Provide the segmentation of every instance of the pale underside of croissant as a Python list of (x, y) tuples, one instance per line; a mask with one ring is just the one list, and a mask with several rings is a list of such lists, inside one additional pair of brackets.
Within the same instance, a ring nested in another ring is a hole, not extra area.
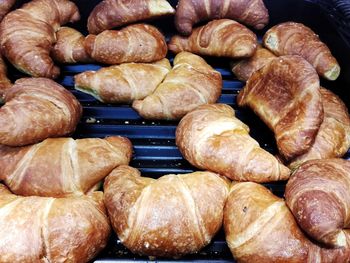
[[(238, 183), (233, 185), (225, 205), (224, 214), (224, 227), (226, 236), (226, 240), (235, 259), (240, 263), (248, 263), (252, 262), (267, 263), (273, 262), (278, 263), (292, 262), (293, 263), (313, 263), (317, 262), (324, 263), (347, 263), (350, 257), (350, 247), (339, 249), (328, 249), (311, 242), (303, 233), (298, 226), (292, 214), (283, 200), (274, 195), (267, 189), (263, 186), (255, 183), (248, 182), (244, 183)], [(348, 244), (350, 244), (350, 235), (348, 235)]]
[(272, 181), (285, 180), (289, 178), (289, 169), (280, 163), (273, 155), (262, 149), (256, 141), (249, 136), (249, 128), (234, 116), (234, 110), (229, 106), (222, 104), (215, 104), (213, 105), (202, 105), (186, 115), (181, 121), (176, 130), (176, 143), (186, 160), (198, 168), (212, 171), (224, 175), (233, 180), (240, 181), (270, 182)]
[(300, 166), (293, 175), (287, 185), (285, 194), (287, 203), (294, 215), (297, 221), (304, 231), (317, 241), (332, 247), (341, 247), (349, 245), (347, 238), (350, 225), (350, 161), (339, 159), (325, 159), (323, 160), (312, 160), (305, 163)]
[(105, 139), (100, 139), (96, 138), (75, 140), (68, 138), (47, 139), (40, 143), (35, 145), (22, 147), (14, 147), (0, 146), (0, 165), (2, 169), (0, 173), (0, 180), (4, 181), (13, 193), (26, 196), (36, 195), (40, 196), (57, 197), (85, 194), (94, 190), (103, 179), (116, 167), (120, 165), (127, 165), (130, 160), (132, 152), (132, 146), (128, 139), (121, 137), (109, 137)]
[(57, 41), (52, 49), (51, 54), (55, 61), (62, 63), (73, 63), (82, 62), (84, 63), (93, 61), (87, 53), (84, 46), (85, 38), (80, 32), (72, 28), (66, 27), (61, 27), (56, 34)]
[(55, 33), (62, 24), (77, 21), (80, 17), (78, 9), (73, 2), (66, 0), (33, 0), (26, 4), (21, 8), (11, 12), (5, 16), (0, 26), (0, 30), (1, 52), (16, 68), (25, 73), (35, 77), (39, 77), (56, 78), (60, 72), (59, 68), (55, 66), (50, 56), (51, 49), (56, 40)]
[(140, 176), (139, 170), (126, 166), (121, 166), (113, 171), (106, 179), (104, 186), (105, 192), (105, 202), (113, 227), (123, 244), (134, 253), (151, 256), (179, 257), (186, 254), (198, 252), (202, 248), (207, 245), (221, 226), (224, 205), (228, 191), (228, 182), (214, 173), (206, 172), (197, 172), (189, 174), (163, 176), (157, 180)]
[(2, 0), (0, 3), (0, 22), (6, 14), (10, 11), (11, 7), (15, 4), (16, 0)]
[(50, 137), (58, 137), (70, 134), (74, 131), (82, 113), (82, 107), (76, 98), (66, 89), (50, 79), (40, 78), (24, 78), (16, 81), (12, 88), (7, 91), (5, 97), (5, 105), (0, 108), (0, 143), (5, 145), (14, 146), (20, 146), (35, 143)]
[(128, 24), (142, 20), (155, 18), (161, 16), (170, 15), (176, 12), (166, 0), (127, 0), (129, 1), (121, 0), (104, 0), (95, 7), (91, 13), (88, 19), (88, 29), (90, 34), (98, 34), (105, 30), (110, 29)]
[(110, 232), (110, 228), (109, 223), (103, 203), (103, 192), (96, 192), (89, 196), (84, 196), (72, 198), (66, 198), (26, 197), (22, 197), (11, 194), (4, 185), (0, 185), (0, 262), (22, 263), (37, 262), (87, 262), (92, 259), (106, 246)]
[(154, 62), (165, 58), (167, 51), (167, 47), (165, 39), (161, 32), (154, 26), (143, 24), (134, 24), (126, 27), (118, 31), (114, 30), (107, 30), (97, 35), (88, 35), (85, 40), (85, 49), (87, 52), (95, 61), (111, 65), (132, 62)]
[(6, 93), (7, 89), (9, 89), (12, 85), (11, 81), (8, 79), (7, 74), (7, 67), (4, 60), (0, 54), (0, 102), (3, 98), (5, 93)]
[(322, 97), (322, 101), (324, 112), (324, 118), (316, 137), (315, 141), (309, 151), (293, 160), (289, 165), (291, 168), (295, 168), (307, 160), (332, 158), (341, 157), (347, 152), (350, 146), (350, 118), (347, 107), (339, 97), (330, 91), (322, 87), (320, 90)]
[(75, 89), (76, 89), (94, 96), (98, 100), (105, 103), (130, 103), (135, 100), (143, 99), (154, 91), (172, 68), (168, 59), (162, 59), (162, 60), (151, 64), (143, 63), (129, 63), (103, 68), (97, 71), (89, 71), (81, 73), (75, 76)]
[(192, 31), (193, 25), (201, 21), (224, 18), (236, 20), (244, 24), (255, 27), (257, 29), (261, 29), (269, 23), (269, 14), (262, 0), (180, 0), (177, 7), (175, 18), (175, 24), (178, 31), (184, 35), (189, 35)]
[(148, 96), (143, 100), (135, 100), (132, 106), (143, 118), (150, 119), (161, 119), (174, 120), (179, 119), (187, 113), (200, 105), (205, 104), (215, 103), (221, 95), (222, 83), (222, 78), (220, 73), (216, 71), (199, 56), (186, 52), (181, 52), (174, 58), (174, 67), (168, 74), (165, 79), (152, 94)]
[(323, 109), (320, 88), (319, 78), (314, 68), (305, 60), (299, 56), (283, 56), (272, 60), (269, 64), (253, 74), (248, 81), (244, 89), (239, 93), (237, 101), (239, 106), (248, 106), (265, 122), (274, 133), (279, 151), (287, 161), (307, 152), (314, 142), (315, 138), (323, 120)]
[(241, 60), (237, 62), (232, 63), (232, 71), (238, 79), (245, 82), (250, 78), (252, 74), (266, 65), (273, 60), (273, 59), (277, 57), (271, 52), (267, 49), (264, 48), (259, 45), (256, 51), (252, 57)]
[(211, 21), (205, 25), (194, 29), (191, 35), (187, 37), (177, 35), (172, 37), (169, 43), (169, 49), (175, 53), (178, 53), (182, 51), (187, 51), (202, 55), (236, 58), (249, 57), (253, 55), (257, 47), (257, 39), (254, 33), (244, 26), (233, 20), (225, 19)]
[(332, 55), (329, 49), (311, 29), (300, 23), (286, 22), (273, 27), (268, 31), (266, 33), (263, 40), (265, 46), (277, 55), (300, 55), (315, 67), (319, 75), (329, 80), (333, 80), (337, 79), (340, 73), (340, 67), (336, 59)]

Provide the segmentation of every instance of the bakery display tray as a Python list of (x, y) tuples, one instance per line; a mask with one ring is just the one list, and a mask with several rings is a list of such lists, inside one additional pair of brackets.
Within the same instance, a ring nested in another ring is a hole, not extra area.
[[(166, 174), (175, 173), (188, 173), (196, 170), (187, 161), (183, 159), (175, 144), (175, 133), (177, 122), (163, 121), (148, 121), (143, 119), (128, 105), (107, 105), (99, 102), (90, 96), (75, 90), (73, 76), (83, 71), (99, 69), (102, 65), (95, 64), (62, 65), (62, 74), (57, 81), (71, 91), (79, 100), (84, 108), (83, 117), (74, 135), (75, 138), (102, 137), (113, 135), (119, 135), (127, 137), (131, 140), (134, 146), (134, 152), (133, 159), (130, 165), (141, 170), (143, 175), (156, 178)], [(340, 96), (350, 109), (350, 11), (350, 3), (346, 4), (347, 1), (331, 0), (311, 0), (307, 1), (297, 0), (264, 0), (270, 14), (270, 24), (267, 28), (275, 24), (286, 21), (292, 21), (301, 22), (312, 28), (330, 48), (342, 67), (341, 77), (335, 82), (322, 82), (323, 86), (330, 89)], [(236, 96), (244, 84), (236, 79), (231, 72), (229, 66), (229, 59), (220, 59), (206, 58), (207, 62), (223, 75), (223, 92), (218, 102), (228, 104), (234, 108), (239, 119), (248, 124), (251, 130), (251, 134), (260, 144), (264, 148), (275, 155), (276, 151), (273, 135), (268, 129), (251, 111), (238, 108), (236, 104)], [(197, 254), (184, 257), (178, 260), (184, 262), (232, 262), (233, 259), (225, 241), (222, 229), (213, 240), (210, 245)], [(95, 262), (132, 262), (136, 261), (143, 262), (149, 261), (148, 257), (140, 257), (133, 254), (122, 246), (115, 234), (113, 234), (107, 247), (95, 260)], [(86, 34), (86, 20), (93, 7), (100, 1), (96, 0), (74, 0), (80, 10), (82, 18), (77, 24), (69, 25)], [(160, 28), (167, 38), (174, 34), (173, 18), (163, 18), (148, 22)], [(283, 196), (285, 182), (266, 184), (276, 195)], [(13, 80), (23, 76), (11, 67), (10, 76)], [(157, 259), (156, 261), (165, 262), (174, 261), (171, 259)], [(168, 53), (168, 57), (171, 61), (174, 56)], [(18, 6), (28, 1), (18, 1)], [(264, 32), (257, 32), (260, 39)], [(169, 1), (175, 7), (177, 1)], [(350, 159), (349, 151), (344, 158)]]

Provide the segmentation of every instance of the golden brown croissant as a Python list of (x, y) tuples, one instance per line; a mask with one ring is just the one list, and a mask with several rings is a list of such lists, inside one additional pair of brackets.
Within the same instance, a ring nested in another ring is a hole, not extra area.
[(107, 64), (118, 64), (132, 62), (154, 62), (165, 58), (167, 51), (167, 46), (164, 37), (158, 29), (153, 26), (144, 24), (134, 24), (126, 27), (118, 31), (114, 30), (107, 30), (97, 35), (88, 35), (85, 40), (85, 48), (89, 55), (96, 61)]
[(299, 224), (306, 233), (316, 240), (329, 246), (336, 247), (347, 246), (346, 234), (343, 229), (350, 227), (350, 161), (339, 159), (326, 159), (322, 160), (311, 160), (301, 165), (294, 173), (287, 185), (285, 194), (287, 203)]
[(201, 55), (205, 55), (234, 58), (251, 57), (257, 49), (257, 39), (254, 33), (244, 26), (235, 21), (226, 19), (212, 21), (205, 25), (194, 29), (192, 33), (189, 37), (185, 37), (177, 35), (172, 37), (168, 45), (170, 50), (176, 53), (183, 51), (187, 51)]
[(109, 137), (105, 139), (97, 139), (99, 138), (74, 140), (70, 138), (65, 138), (47, 139), (40, 143), (35, 145), (22, 147), (16, 147), (0, 146), (0, 167), (2, 167), (0, 174), (0, 180), (3, 180), (13, 193), (26, 196), (33, 195), (53, 197), (60, 197), (64, 196), (85, 194), (94, 190), (96, 185), (108, 175), (116, 166), (129, 164), (132, 152), (132, 145), (128, 139), (121, 137)]
[(21, 8), (11, 12), (2, 20), (0, 27), (0, 34), (1, 52), (15, 67), (25, 73), (35, 77), (39, 77), (56, 78), (60, 72), (59, 68), (55, 66), (50, 56), (51, 49), (56, 40), (55, 32), (59, 29), (60, 25), (78, 20), (80, 18), (78, 9), (73, 2), (66, 0), (32, 0)]
[(302, 24), (293, 22), (287, 22), (275, 26), (266, 32), (263, 41), (265, 46), (277, 55), (300, 55), (316, 68), (319, 75), (329, 80), (333, 80), (337, 79), (340, 73), (340, 67), (336, 59), (332, 55), (329, 49), (311, 29)]
[(273, 155), (262, 149), (256, 141), (249, 136), (249, 128), (234, 116), (234, 111), (230, 106), (222, 104), (216, 104), (212, 105), (202, 105), (186, 115), (181, 121), (176, 130), (176, 143), (184, 157), (193, 165), (201, 169), (206, 169), (224, 175), (233, 180), (240, 181), (270, 182), (272, 181), (285, 180), (289, 178), (289, 169), (281, 164)]
[(4, 16), (8, 13), (14, 4), (15, 4), (16, 0), (1, 0), (0, 3), (0, 21), (2, 20)]
[(119, 166), (106, 179), (104, 184), (105, 196), (105, 203), (114, 229), (122, 243), (134, 253), (151, 256), (179, 257), (186, 254), (198, 252), (202, 248), (207, 245), (215, 234), (221, 228), (223, 211), (228, 189), (229, 183), (214, 173), (206, 172), (197, 172), (189, 174), (173, 175), (167, 175), (156, 180), (151, 178), (141, 177), (138, 170), (128, 166)]
[(276, 57), (273, 53), (259, 45), (256, 51), (252, 57), (245, 59), (239, 61), (235, 63), (232, 63), (232, 71), (239, 80), (246, 82), (251, 76), (254, 72), (260, 69), (266, 65), (270, 62)]
[(51, 54), (55, 61), (62, 63), (91, 62), (92, 60), (85, 50), (84, 44), (85, 38), (80, 32), (72, 28), (68, 27), (62, 27), (56, 32), (57, 41), (52, 50)]
[(238, 94), (238, 106), (249, 106), (269, 127), (274, 132), (279, 151), (287, 161), (307, 152), (313, 144), (318, 131), (323, 120), (323, 112), (322, 99), (320, 89), (319, 78), (314, 68), (305, 60), (299, 56), (283, 56), (273, 60), (267, 65), (252, 75), (248, 81), (246, 87)]
[(74, 131), (81, 116), (82, 112), (82, 107), (76, 98), (67, 90), (52, 80), (43, 78), (24, 78), (16, 81), (12, 88), (7, 91), (5, 95), (5, 105), (0, 108), (0, 144), (12, 146), (20, 146), (35, 143), (50, 137), (58, 137), (70, 134)]
[(174, 67), (154, 92), (143, 100), (135, 100), (132, 106), (143, 118), (150, 119), (163, 119), (172, 120), (179, 119), (187, 113), (200, 105), (205, 104), (215, 103), (221, 95), (222, 83), (222, 78), (220, 73), (216, 71), (199, 56), (186, 52), (181, 52), (174, 58)]
[[(224, 227), (226, 236), (226, 240), (235, 259), (240, 263), (248, 263), (252, 262), (267, 263), (290, 263), (342, 263), (349, 262), (350, 254), (350, 247), (339, 249), (327, 249), (311, 242), (303, 233), (299, 228), (292, 214), (283, 200), (275, 196), (263, 186), (255, 183), (248, 182), (244, 183), (238, 183), (233, 185), (225, 205), (224, 214)], [(348, 244), (350, 244), (350, 235), (348, 235)]]
[(0, 56), (0, 101), (2, 101), (5, 93), (12, 85), (11, 81), (8, 79), (7, 74), (7, 67), (4, 60), (3, 59), (1, 55)]
[(175, 17), (175, 24), (178, 31), (184, 35), (189, 35), (192, 31), (193, 25), (201, 21), (223, 18), (227, 18), (235, 20), (247, 25), (255, 27), (257, 29), (261, 29), (269, 23), (269, 14), (262, 0), (179, 0)]
[(106, 246), (110, 232), (110, 228), (109, 223), (103, 203), (103, 192), (95, 192), (90, 196), (85, 196), (70, 198), (66, 198), (26, 197), (22, 197), (11, 194), (4, 185), (0, 185), (0, 262), (22, 263), (31, 262), (79, 262), (83, 263), (91, 260)]
[(99, 101), (107, 103), (130, 103), (134, 100), (139, 99), (143, 99), (154, 91), (172, 68), (168, 59), (162, 59), (162, 60), (151, 64), (141, 63), (127, 63), (106, 68), (103, 68), (97, 71), (89, 71), (81, 73), (75, 76), (75, 89), (76, 89), (94, 96)]
[(347, 152), (350, 146), (350, 117), (346, 106), (339, 97), (327, 89), (321, 88), (320, 90), (322, 97), (322, 101), (324, 112), (324, 118), (316, 137), (315, 142), (307, 152), (293, 160), (289, 165), (291, 168), (295, 168), (307, 160), (332, 158), (341, 157)]
[(149, 19), (161, 16), (174, 14), (175, 10), (171, 6), (166, 0), (127, 0), (129, 1), (121, 0), (104, 0), (99, 3), (93, 10), (90, 15), (88, 19), (88, 29), (91, 34), (98, 34), (107, 29), (110, 29), (128, 24), (142, 20)]

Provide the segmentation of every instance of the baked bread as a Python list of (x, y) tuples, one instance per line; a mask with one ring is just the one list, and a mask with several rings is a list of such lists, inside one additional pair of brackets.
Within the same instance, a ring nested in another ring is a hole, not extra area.
[(25, 73), (34, 77), (39, 77), (56, 78), (60, 72), (59, 68), (55, 66), (50, 56), (51, 49), (56, 40), (56, 31), (64, 24), (77, 21), (80, 17), (77, 6), (73, 2), (66, 0), (32, 0), (20, 8), (13, 11), (6, 15), (0, 26), (0, 34), (1, 52), (16, 68)]
[(177, 7), (175, 18), (175, 24), (178, 31), (184, 35), (189, 35), (192, 31), (193, 25), (201, 21), (225, 18), (233, 19), (246, 25), (251, 26), (257, 29), (261, 29), (269, 23), (269, 14), (262, 0), (211, 0), (207, 1), (199, 0), (179, 0)]
[(97, 35), (89, 35), (86, 37), (84, 45), (87, 52), (95, 61), (112, 65), (133, 62), (145, 63), (150, 62), (154, 62), (165, 58), (167, 51), (167, 47), (165, 39), (161, 32), (154, 26), (143, 24), (136, 24), (125, 27), (118, 31), (114, 30), (107, 30)]
[(15, 4), (16, 0), (2, 0), (0, 3), (0, 21), (2, 20), (4, 16), (8, 13), (14, 4)]
[(287, 161), (307, 152), (313, 144), (324, 117), (320, 87), (319, 78), (314, 68), (305, 60), (299, 56), (282, 56), (273, 60), (267, 65), (252, 75), (244, 88), (238, 95), (237, 100), (239, 106), (248, 106), (265, 122), (274, 133), (277, 142), (277, 146), (280, 153)]
[[(329, 263), (345, 263), (349, 261), (350, 255), (350, 247), (338, 249), (328, 249), (310, 241), (299, 228), (292, 214), (283, 200), (274, 195), (267, 189), (263, 186), (255, 183), (247, 182), (241, 183), (233, 184), (225, 205), (224, 214), (224, 228), (228, 245), (235, 259), (240, 263), (256, 262), (263, 263), (268, 263), (272, 262), (279, 263), (291, 262), (294, 263), (312, 263), (316, 262)], [(350, 233), (347, 238), (348, 245), (350, 243)]]
[(50, 137), (60, 137), (73, 133), (80, 119), (82, 112), (82, 107), (76, 98), (66, 89), (52, 80), (43, 78), (24, 78), (16, 81), (12, 88), (7, 91), (5, 95), (5, 105), (0, 108), (0, 144), (11, 146), (21, 146), (36, 143)]
[(225, 19), (221, 19), (212, 21), (205, 25), (194, 29), (190, 36), (186, 37), (178, 35), (173, 36), (168, 44), (169, 50), (177, 54), (182, 51), (186, 51), (201, 55), (235, 58), (250, 57), (255, 53), (257, 46), (257, 38), (254, 33), (244, 26), (233, 20)]
[(85, 38), (80, 32), (72, 28), (68, 27), (61, 27), (56, 34), (57, 41), (52, 49), (51, 54), (54, 60), (60, 63), (75, 63), (80, 62), (84, 63), (91, 62), (92, 60), (86, 51), (84, 46)]
[(285, 180), (289, 179), (289, 169), (283, 165), (272, 155), (261, 148), (258, 143), (253, 138), (249, 136), (249, 127), (236, 118), (234, 114), (234, 110), (229, 106), (224, 104), (215, 104), (211, 105), (202, 105), (186, 115), (180, 122), (176, 131), (176, 143), (184, 158), (197, 168), (207, 170), (221, 174), (235, 181), (244, 181), (267, 182)]
[(258, 47), (256, 51), (252, 57), (240, 60), (232, 63), (232, 71), (239, 80), (245, 82), (249, 79), (254, 72), (260, 69), (266, 65), (273, 60), (273, 59), (277, 57), (271, 52), (267, 49), (263, 48), (260, 44)]
[(175, 10), (171, 6), (166, 0), (130, 0), (126, 1), (122, 0), (105, 0), (97, 4), (89, 16), (87, 25), (88, 29), (91, 34), (98, 34), (105, 30), (110, 29), (128, 24), (142, 20), (155, 18), (161, 16), (174, 14)]
[(168, 74), (165, 79), (157, 88), (153, 93), (142, 100), (135, 100), (131, 106), (145, 119), (157, 119), (176, 120), (181, 118), (187, 113), (200, 105), (214, 103), (218, 100), (221, 94), (222, 84), (222, 79), (221, 74), (205, 62), (205, 60), (198, 56), (187, 52), (181, 52), (174, 58), (174, 67)]
[(309, 150), (304, 154), (296, 158), (289, 164), (290, 168), (294, 169), (307, 160), (332, 158), (341, 157), (347, 152), (350, 146), (350, 117), (346, 106), (339, 97), (330, 91), (322, 87), (320, 90), (322, 98), (322, 102), (324, 111), (324, 118), (313, 144)]
[(7, 74), (7, 67), (4, 60), (0, 54), (0, 101), (1, 103), (3, 99), (6, 92), (12, 85), (11, 81), (8, 79)]
[(206, 172), (197, 172), (189, 174), (173, 175), (166, 175), (156, 180), (151, 178), (141, 177), (138, 170), (128, 166), (119, 166), (106, 179), (104, 184), (105, 196), (105, 202), (112, 225), (122, 243), (135, 254), (159, 257), (179, 257), (190, 253), (194, 253), (206, 246), (221, 227), (223, 210), (229, 186), (228, 182), (214, 173)]
[(285, 194), (287, 204), (294, 215), (298, 223), (305, 232), (314, 239), (330, 247), (348, 247), (349, 243), (347, 237), (350, 225), (350, 161), (341, 159), (326, 159), (322, 160), (311, 160), (301, 165), (294, 173), (287, 185)]
[(329, 49), (310, 28), (300, 23), (290, 22), (286, 22), (277, 25), (268, 30), (264, 36), (263, 41), (265, 47), (269, 49), (278, 56), (285, 55), (299, 55), (301, 56), (314, 66), (319, 75), (329, 80), (336, 80), (340, 74), (340, 67), (336, 59), (332, 55)]
[(85, 196), (65, 198), (52, 198), (32, 196), (33, 197), (22, 197), (14, 195), (8, 191), (5, 186), (0, 184), (0, 262), (22, 263), (27, 262), (88, 262), (94, 258), (106, 245), (110, 234), (110, 228), (109, 223), (103, 203), (103, 192), (95, 192), (89, 196)]
[(87, 71), (79, 74), (74, 77), (76, 89), (94, 96), (98, 100), (105, 103), (130, 103), (135, 100), (143, 99), (154, 91), (167, 75), (172, 68), (168, 59), (163, 59), (161, 60), (150, 64), (144, 63), (127, 63), (100, 69), (97, 71)]
[(92, 138), (86, 139), (74, 140), (70, 138), (63, 138), (47, 139), (38, 144), (24, 147), (16, 147), (0, 146), (0, 165), (2, 168), (0, 172), (0, 178), (10, 189), (13, 193), (24, 196), (31, 196), (33, 195), (51, 197), (60, 197), (86, 194), (96, 189), (101, 181), (117, 166), (129, 164), (132, 153), (132, 145), (128, 139), (121, 137), (109, 137), (105, 139)]

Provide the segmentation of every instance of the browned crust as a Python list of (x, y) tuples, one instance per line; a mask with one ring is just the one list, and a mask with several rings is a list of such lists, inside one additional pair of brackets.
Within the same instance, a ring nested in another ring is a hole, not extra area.
[(75, 129), (82, 113), (82, 107), (76, 98), (66, 89), (52, 80), (43, 78), (24, 78), (16, 81), (12, 88), (6, 92), (5, 101), (5, 105), (0, 108), (0, 143), (5, 145), (14, 146), (19, 146), (36, 143), (49, 137), (61, 137), (72, 133)]
[(178, 31), (182, 34), (188, 36), (192, 31), (193, 25), (201, 21), (225, 18), (232, 19), (247, 25), (255, 27), (257, 29), (261, 29), (267, 25), (269, 21), (269, 14), (262, 0), (179, 0), (175, 17), (175, 24)]
[(299, 56), (282, 56), (273, 60), (267, 65), (254, 73), (248, 81), (246, 86), (239, 94), (237, 100), (239, 106), (248, 106), (265, 122), (274, 133), (279, 151), (285, 159), (290, 160), (308, 151), (313, 144), (324, 117), (323, 112), (322, 99), (319, 86), (319, 79), (317, 74), (313, 67), (305, 60)]
[(178, 53), (182, 51), (186, 51), (202, 55), (236, 58), (250, 57), (255, 53), (257, 46), (257, 38), (254, 33), (244, 26), (235, 21), (227, 19), (221, 19), (212, 21), (205, 25), (194, 29), (191, 35), (187, 37), (177, 35), (172, 37), (168, 45), (170, 50), (175, 53)]
[(197, 252), (210, 242), (216, 232), (220, 229), (222, 222), (223, 209), (228, 191), (228, 183), (217, 175), (209, 172), (196, 172), (191, 174), (175, 175), (166, 175), (156, 180), (145, 177), (141, 177), (139, 171), (131, 167), (125, 166), (120, 166), (107, 177), (104, 185), (105, 193), (105, 202), (113, 227), (123, 244), (134, 253), (150, 256), (165, 257), (179, 257), (191, 253)]

